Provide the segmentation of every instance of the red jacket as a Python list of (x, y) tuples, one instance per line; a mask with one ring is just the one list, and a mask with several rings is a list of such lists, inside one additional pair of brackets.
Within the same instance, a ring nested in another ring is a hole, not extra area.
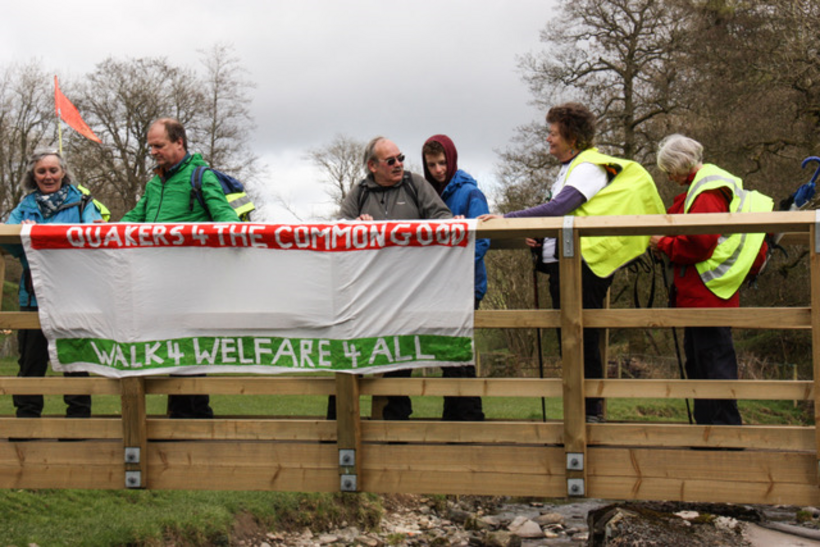
[[(719, 234), (704, 234), (702, 235), (684, 235), (663, 237), (658, 243), (658, 249), (667, 255), (674, 266), (674, 284), (676, 291), (675, 305), (680, 308), (711, 307), (739, 307), (739, 291), (726, 300), (717, 296), (705, 286), (694, 265), (710, 258), (718, 244)], [(695, 200), (688, 212), (693, 213), (705, 213), (728, 212), (732, 193), (727, 189), (704, 190)], [(686, 192), (676, 196), (667, 213), (672, 214), (683, 214)], [(766, 256), (767, 246), (764, 242), (752, 268), (751, 272), (757, 272), (762, 266)]]

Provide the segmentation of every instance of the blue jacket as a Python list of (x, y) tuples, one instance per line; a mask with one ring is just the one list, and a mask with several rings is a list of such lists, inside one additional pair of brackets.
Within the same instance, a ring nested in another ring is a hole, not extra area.
[[(441, 197), (454, 215), (463, 215), (467, 218), (476, 218), (480, 215), (489, 213), (486, 197), (478, 187), (474, 178), (463, 170), (458, 169), (442, 193)], [(485, 295), (487, 288), (487, 276), (484, 257), (490, 245), (490, 239), (477, 239), (475, 247), (475, 300), (481, 300)]]
[[(24, 220), (32, 220), (40, 224), (67, 224), (90, 223), (102, 218), (100, 212), (89, 199), (80, 219), (80, 207), (76, 206), (61, 210), (48, 219), (44, 218), (35, 199), (36, 191), (30, 193), (12, 210), (6, 224), (19, 224)], [(23, 269), (18, 292), (20, 307), (37, 307), (37, 301), (30, 283), (30, 269), (21, 244), (2, 246), (14, 256), (20, 259)], [(64, 203), (68, 204), (81, 201), (82, 193), (72, 185)]]

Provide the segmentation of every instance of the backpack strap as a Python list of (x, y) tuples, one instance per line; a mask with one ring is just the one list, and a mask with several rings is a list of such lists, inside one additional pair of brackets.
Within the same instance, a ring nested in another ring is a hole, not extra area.
[(194, 202), (195, 198), (208, 213), (211, 216), (204, 199), (202, 191), (202, 184), (204, 173), (211, 168), (204, 166), (199, 166), (194, 169), (191, 175), (190, 183), (192, 187), (189, 204), (189, 211), (193, 211)]
[[(407, 191), (418, 210), (419, 206), (418, 190), (413, 180), (412, 176), (409, 172), (405, 171), (402, 181), (402, 184), (407, 187), (408, 191)], [(359, 183), (361, 190), (358, 197), (358, 210), (360, 215), (369, 196), (373, 191), (367, 186), (367, 178)], [(376, 192), (383, 191), (387, 191), (393, 187), (389, 187), (382, 190), (375, 190)]]

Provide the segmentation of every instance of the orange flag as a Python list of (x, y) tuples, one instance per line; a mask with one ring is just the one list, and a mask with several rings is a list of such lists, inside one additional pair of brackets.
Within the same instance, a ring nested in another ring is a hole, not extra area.
[(98, 143), (102, 142), (92, 131), (89, 127), (82, 119), (78, 110), (65, 96), (59, 88), (56, 75), (54, 80), (55, 86), (55, 108), (57, 116), (67, 123), (66, 124), (87, 138)]

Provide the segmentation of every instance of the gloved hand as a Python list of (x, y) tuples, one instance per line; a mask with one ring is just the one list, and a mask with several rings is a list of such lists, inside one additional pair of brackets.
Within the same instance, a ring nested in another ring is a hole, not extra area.
[(815, 184), (811, 182), (801, 185), (794, 194), (794, 204), (799, 208), (803, 206), (810, 200), (814, 197), (815, 193)]

